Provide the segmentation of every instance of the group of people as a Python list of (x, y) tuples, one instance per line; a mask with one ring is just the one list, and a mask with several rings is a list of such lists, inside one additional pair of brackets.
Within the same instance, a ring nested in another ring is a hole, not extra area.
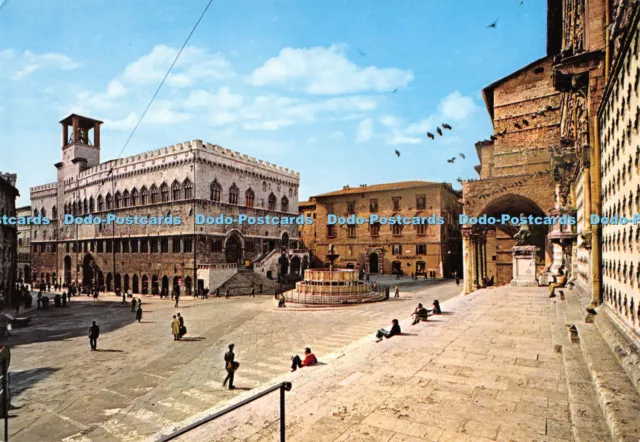
[[(135, 299), (137, 298), (133, 297), (131, 303), (131, 312), (135, 312), (136, 314), (136, 321), (141, 322), (143, 312), (142, 307), (142, 300), (141, 298)], [(126, 296), (124, 293), (122, 296), (122, 303), (126, 305)]]
[(187, 333), (187, 329), (184, 323), (184, 319), (179, 312), (177, 315), (173, 315), (173, 319), (171, 323), (171, 330), (175, 340), (179, 340)]
[[(421, 321), (426, 321), (429, 315), (443, 314), (438, 300), (433, 300), (433, 309), (430, 311), (424, 307), (420, 302), (412, 314), (413, 320), (412, 325), (416, 325)], [(391, 322), (391, 326), (390, 330), (380, 329), (376, 332), (376, 342), (380, 342), (385, 338), (389, 339), (394, 336), (402, 334), (398, 319), (393, 319)]]

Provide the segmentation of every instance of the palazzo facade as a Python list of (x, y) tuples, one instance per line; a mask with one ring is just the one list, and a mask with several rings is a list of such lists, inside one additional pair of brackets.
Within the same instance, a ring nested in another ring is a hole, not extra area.
[[(239, 266), (250, 264), (276, 248), (287, 247), (298, 240), (297, 224), (196, 224), (196, 214), (208, 217), (226, 216), (236, 220), (240, 215), (255, 216), (297, 217), (299, 173), (225, 148), (198, 140), (182, 143), (104, 163), (100, 163), (100, 121), (73, 114), (62, 120), (62, 161), (56, 164), (58, 177), (56, 182), (31, 188), (32, 215), (50, 218), (50, 225), (32, 225), (31, 242), (32, 279), (53, 282), (103, 286), (107, 290), (118, 288), (139, 293), (153, 293), (163, 288), (172, 289), (176, 283), (189, 288), (197, 277), (197, 269), (209, 265), (229, 264)], [(64, 224), (64, 214), (77, 216), (158, 217), (180, 217), (180, 225), (102, 224)]]
[[(9, 300), (10, 290), (14, 285), (17, 280), (17, 225), (0, 223), (0, 294), (4, 295), (5, 302)], [(0, 216), (16, 217), (16, 199), (19, 193), (15, 186), (17, 175), (8, 173), (0, 173)]]

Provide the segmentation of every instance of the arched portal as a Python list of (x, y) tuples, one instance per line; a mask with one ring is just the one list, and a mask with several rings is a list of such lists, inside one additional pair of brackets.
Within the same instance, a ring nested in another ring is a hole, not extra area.
[(152, 294), (156, 295), (157, 294), (159, 293), (159, 280), (157, 275), (153, 275), (152, 278)]
[(242, 264), (242, 258), (243, 260), (242, 251), (243, 248), (242, 243), (242, 238), (236, 231), (232, 231), (225, 240), (225, 259), (227, 263), (231, 263)]
[(294, 256), (291, 260), (291, 273), (295, 275), (300, 275), (301, 267), (301, 261), (299, 257), (298, 256)]
[(126, 274), (124, 276), (124, 291), (127, 292), (130, 288), (130, 281), (129, 276), (130, 275)]
[(24, 277), (25, 283), (30, 283), (31, 281), (31, 269), (29, 265), (25, 265), (24, 268)]
[[(527, 217), (543, 217), (547, 215), (543, 209), (532, 200), (524, 196), (516, 194), (504, 194), (490, 201), (481, 212), (480, 216), (494, 217), (498, 222), (493, 225), (477, 225), (473, 227), (473, 234), (468, 241), (469, 253), (465, 253), (465, 273), (469, 278), (471, 284), (482, 287), (488, 282), (498, 285), (508, 284), (512, 280), (513, 272), (513, 263), (512, 249), (516, 242), (514, 236), (520, 229), (519, 225), (501, 222), (504, 214), (512, 218)], [(536, 260), (536, 275), (542, 274), (547, 262), (551, 264), (551, 252), (547, 246), (546, 238), (549, 230), (547, 225), (528, 224), (530, 235), (526, 244), (535, 246), (539, 248)], [(456, 269), (444, 269), (445, 273)]]
[(143, 275), (142, 278), (142, 294), (148, 294), (149, 286), (149, 282), (148, 277), (147, 275)]
[(369, 256), (369, 273), (374, 274), (380, 273), (379, 272), (379, 259), (377, 253), (371, 253)]
[(112, 285), (113, 283), (113, 277), (111, 273), (107, 273), (106, 284), (106, 291), (111, 292), (113, 289)]
[(67, 286), (71, 284), (71, 280), (72, 276), (71, 271), (72, 261), (71, 257), (67, 255), (64, 259), (64, 282)]
[(83, 260), (82, 269), (82, 286), (89, 287), (96, 283), (95, 278), (97, 271), (98, 270), (94, 259), (92, 255), (86, 254)]
[(280, 257), (278, 261), (279, 275), (284, 276), (288, 274), (289, 272), (289, 261), (285, 253), (283, 253)]
[(136, 294), (140, 293), (139, 292), (139, 279), (137, 274), (134, 274), (132, 280), (132, 292)]
[(284, 248), (289, 248), (289, 237), (288, 233), (284, 232), (281, 237), (281, 247)]
[(114, 288), (122, 290), (121, 280), (121, 276), (120, 273), (116, 273), (115, 276), (115, 283)]
[(167, 294), (168, 293), (169, 285), (169, 280), (168, 276), (164, 275), (162, 279), (162, 288), (163, 290), (167, 290)]
[(104, 275), (102, 271), (100, 270), (98, 270), (97, 278), (97, 282), (99, 289), (103, 291), (104, 289), (105, 280), (104, 279)]

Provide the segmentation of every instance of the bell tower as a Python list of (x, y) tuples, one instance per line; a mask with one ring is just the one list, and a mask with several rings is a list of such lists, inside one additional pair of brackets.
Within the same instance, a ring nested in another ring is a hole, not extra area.
[(62, 161), (55, 164), (58, 171), (58, 180), (64, 180), (72, 176), (76, 176), (81, 172), (91, 167), (97, 166), (100, 162), (100, 127), (104, 122), (74, 114), (72, 114), (60, 121), (62, 128)]

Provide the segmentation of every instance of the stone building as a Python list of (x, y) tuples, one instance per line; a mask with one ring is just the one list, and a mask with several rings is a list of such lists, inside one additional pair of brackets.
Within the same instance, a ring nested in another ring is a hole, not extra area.
[[(484, 100), (493, 125), (494, 132), (490, 139), (476, 143), (476, 150), (481, 163), (475, 169), (480, 178), (463, 182), (464, 213), (471, 217), (510, 215), (514, 216), (525, 215), (543, 216), (550, 215), (555, 207), (555, 187), (550, 168), (550, 154), (559, 137), (560, 103), (560, 94), (554, 89), (552, 81), (552, 54), (549, 48), (549, 54), (510, 74), (483, 89)], [(464, 288), (466, 293), (483, 286), (486, 279), (492, 280), (498, 285), (509, 283), (512, 278), (512, 248), (515, 243), (514, 236), (519, 227), (508, 224), (482, 225), (461, 225), (463, 240), (464, 272)], [(552, 251), (547, 239), (548, 229), (544, 226), (532, 226), (531, 242), (539, 248), (536, 265), (537, 274), (542, 273), (552, 262)]]
[[(13, 224), (0, 223), (0, 293), (4, 294), (4, 299), (7, 300), (9, 295), (8, 289), (12, 288), (16, 282), (17, 270), (17, 226)], [(15, 186), (17, 175), (8, 173), (0, 173), (0, 217), (16, 217), (16, 197), (20, 195)]]
[[(31, 239), (31, 225), (25, 223), (17, 226), (17, 281), (21, 283), (24, 282), (28, 283), (31, 282), (32, 273), (31, 270), (30, 247)], [(25, 218), (31, 216), (31, 206), (24, 206), (16, 209), (16, 216)]]
[[(361, 269), (372, 274), (389, 274), (400, 270), (405, 274), (416, 273), (421, 276), (426, 272), (435, 272), (438, 277), (450, 276), (456, 271), (461, 272), (460, 259), (461, 255), (458, 217), (461, 212), (460, 193), (452, 188), (450, 184), (421, 181), (402, 182), (354, 187), (345, 186), (342, 190), (317, 195), (299, 205), (300, 212), (314, 219), (314, 224), (301, 228), (301, 240), (314, 256), (313, 266), (324, 262), (330, 245), (334, 245), (335, 250), (340, 256), (335, 263), (336, 267)], [(443, 217), (444, 224), (384, 225), (378, 223), (328, 225), (328, 214), (346, 217), (353, 215), (368, 220), (371, 213), (383, 217)]]
[[(31, 188), (32, 216), (48, 217), (52, 223), (32, 226), (31, 253), (33, 278), (83, 285), (97, 284), (111, 290), (117, 288), (150, 294), (164, 288), (171, 290), (177, 283), (188, 289), (197, 277), (199, 287), (210, 285), (198, 275), (199, 268), (206, 272), (210, 281), (218, 268), (228, 277), (230, 267), (234, 269), (257, 261), (274, 249), (287, 246), (298, 239), (297, 224), (239, 224), (236, 219), (243, 214), (249, 217), (297, 217), (299, 173), (225, 148), (198, 140), (178, 144), (104, 163), (100, 161), (100, 121), (73, 114), (62, 120), (62, 160), (56, 164), (58, 181)], [(78, 216), (157, 217), (180, 218), (181, 224), (99, 224), (64, 224), (64, 214)], [(231, 217), (231, 224), (197, 224), (196, 215)]]
[[(612, 4), (610, 22), (607, 26), (609, 33), (606, 59), (609, 67), (606, 84), (597, 114), (600, 147), (598, 163), (600, 172), (595, 176), (600, 178), (601, 202), (600, 213), (605, 217), (631, 218), (640, 216), (640, 123), (640, 4), (620, 1)], [(602, 287), (594, 287), (593, 299), (596, 304), (604, 302), (605, 310), (635, 344), (635, 351), (626, 351), (624, 364), (632, 379), (640, 380), (640, 366), (636, 363), (640, 358), (640, 221), (637, 217), (633, 224), (601, 224), (601, 263), (602, 275), (594, 275), (602, 280)]]

